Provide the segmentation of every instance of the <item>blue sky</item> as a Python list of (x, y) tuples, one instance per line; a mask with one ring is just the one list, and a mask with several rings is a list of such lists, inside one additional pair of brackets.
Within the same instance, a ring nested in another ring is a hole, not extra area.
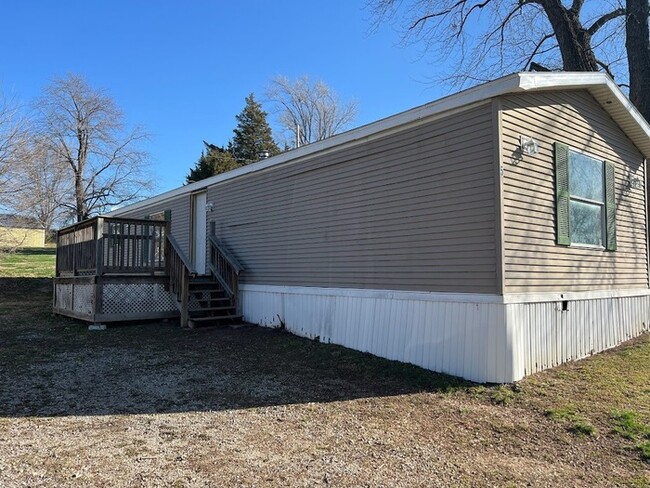
[(216, 144), (224, 144), (231, 138), (236, 116), (242, 109), (245, 97), (252, 92), (263, 102), (264, 89), (272, 77), (281, 74), (293, 78), (304, 75), (325, 81), (344, 99), (356, 99), (360, 111), (353, 126), (365, 124), (438, 98), (449, 93), (451, 87), (431, 84), (428, 80), (435, 75), (432, 66), (421, 58), (418, 48), (400, 45), (400, 34), (387, 25), (373, 32), (369, 11), (364, 9), (365, 1), (300, 2), (296, 1), (182, 1), (124, 0), (102, 1), (83, 0), (26, 1), (4, 2), (0, 33), (0, 88), (26, 102), (37, 95), (51, 78), (76, 73), (83, 75), (93, 87), (105, 89), (123, 110), (130, 123), (143, 125), (152, 136), (149, 149), (159, 192), (182, 185), (185, 176), (200, 154), (204, 139)]

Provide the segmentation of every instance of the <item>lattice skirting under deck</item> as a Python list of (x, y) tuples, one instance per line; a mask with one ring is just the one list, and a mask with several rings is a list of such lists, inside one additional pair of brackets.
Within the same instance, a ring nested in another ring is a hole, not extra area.
[(111, 277), (68, 277), (55, 279), (54, 311), (60, 314), (92, 322), (99, 322), (120, 321), (174, 317), (179, 314), (175, 297), (166, 288), (167, 280), (163, 277), (153, 277), (149, 276), (137, 277), (109, 276)]

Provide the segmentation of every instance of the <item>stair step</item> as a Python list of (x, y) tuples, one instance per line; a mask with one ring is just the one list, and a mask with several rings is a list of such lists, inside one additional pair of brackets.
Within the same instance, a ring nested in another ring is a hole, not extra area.
[(225, 321), (225, 320), (236, 321), (242, 321), (242, 315), (222, 315), (224, 316), (196, 317), (189, 319), (189, 325), (191, 329), (199, 325)]
[(214, 316), (193, 318), (192, 320), (197, 321), (205, 321), (216, 320), (237, 319), (241, 319), (243, 315), (232, 315), (228, 315)]
[(222, 293), (225, 291), (222, 289), (202, 289), (198, 288), (200, 289), (191, 289), (190, 288), (189, 293), (193, 294), (208, 293)]
[(215, 302), (219, 301), (222, 302), (226, 301), (230, 301), (230, 298), (226, 297), (218, 297), (214, 298), (208, 297), (209, 298), (194, 297), (197, 301), (204, 302), (211, 301)]
[(200, 287), (211, 286), (217, 288), (221, 288), (221, 284), (219, 282), (213, 281), (193, 281), (191, 280), (189, 284), (190, 287)]
[(224, 310), (231, 310), (235, 309), (235, 306), (222, 306), (220, 307), (202, 307), (204, 308), (190, 310), (190, 313), (204, 312), (208, 312)]

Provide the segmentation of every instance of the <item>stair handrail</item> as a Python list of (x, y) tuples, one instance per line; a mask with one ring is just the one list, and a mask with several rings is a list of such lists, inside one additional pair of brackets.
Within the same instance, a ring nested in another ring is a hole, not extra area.
[(165, 267), (166, 273), (169, 277), (170, 292), (175, 295), (178, 302), (180, 302), (181, 322), (181, 327), (188, 327), (189, 323), (189, 288), (190, 278), (197, 274), (195, 270), (175, 239), (169, 232), (166, 236), (165, 257)]
[(245, 270), (239, 261), (228, 251), (223, 242), (219, 240), (215, 235), (209, 235), (209, 255), (208, 266), (213, 276), (217, 279), (231, 300), (239, 313), (238, 293), (239, 287), (239, 274)]

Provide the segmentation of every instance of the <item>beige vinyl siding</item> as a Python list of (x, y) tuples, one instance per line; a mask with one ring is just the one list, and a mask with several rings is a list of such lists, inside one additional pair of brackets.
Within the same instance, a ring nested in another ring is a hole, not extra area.
[(208, 220), (215, 222), (216, 233), (247, 269), (242, 277), (243, 283), (455, 292), (495, 293), (496, 289), (495, 212), (492, 111), (489, 103), (457, 114), (382, 137), (225, 182), (209, 188), (208, 201), (214, 203), (214, 210), (208, 214)]
[(190, 195), (182, 195), (175, 198), (133, 211), (126, 209), (122, 212), (118, 212), (114, 214), (115, 217), (126, 218), (144, 218), (153, 214), (166, 211), (171, 209), (171, 232), (177, 242), (186, 256), (190, 257), (190, 237), (191, 227), (190, 214), (191, 210), (190, 201)]
[[(614, 288), (646, 288), (648, 284), (645, 195), (642, 188), (625, 190), (626, 182), (631, 175), (645, 182), (643, 156), (587, 91), (570, 91), (506, 96), (502, 98), (503, 169), (505, 292), (583, 291)], [(616, 169), (617, 235), (618, 247), (617, 251), (561, 246), (556, 244), (553, 142), (563, 142), (573, 149), (615, 163)], [(532, 156), (522, 156), (516, 152), (520, 135), (533, 136), (540, 144), (539, 154)]]

